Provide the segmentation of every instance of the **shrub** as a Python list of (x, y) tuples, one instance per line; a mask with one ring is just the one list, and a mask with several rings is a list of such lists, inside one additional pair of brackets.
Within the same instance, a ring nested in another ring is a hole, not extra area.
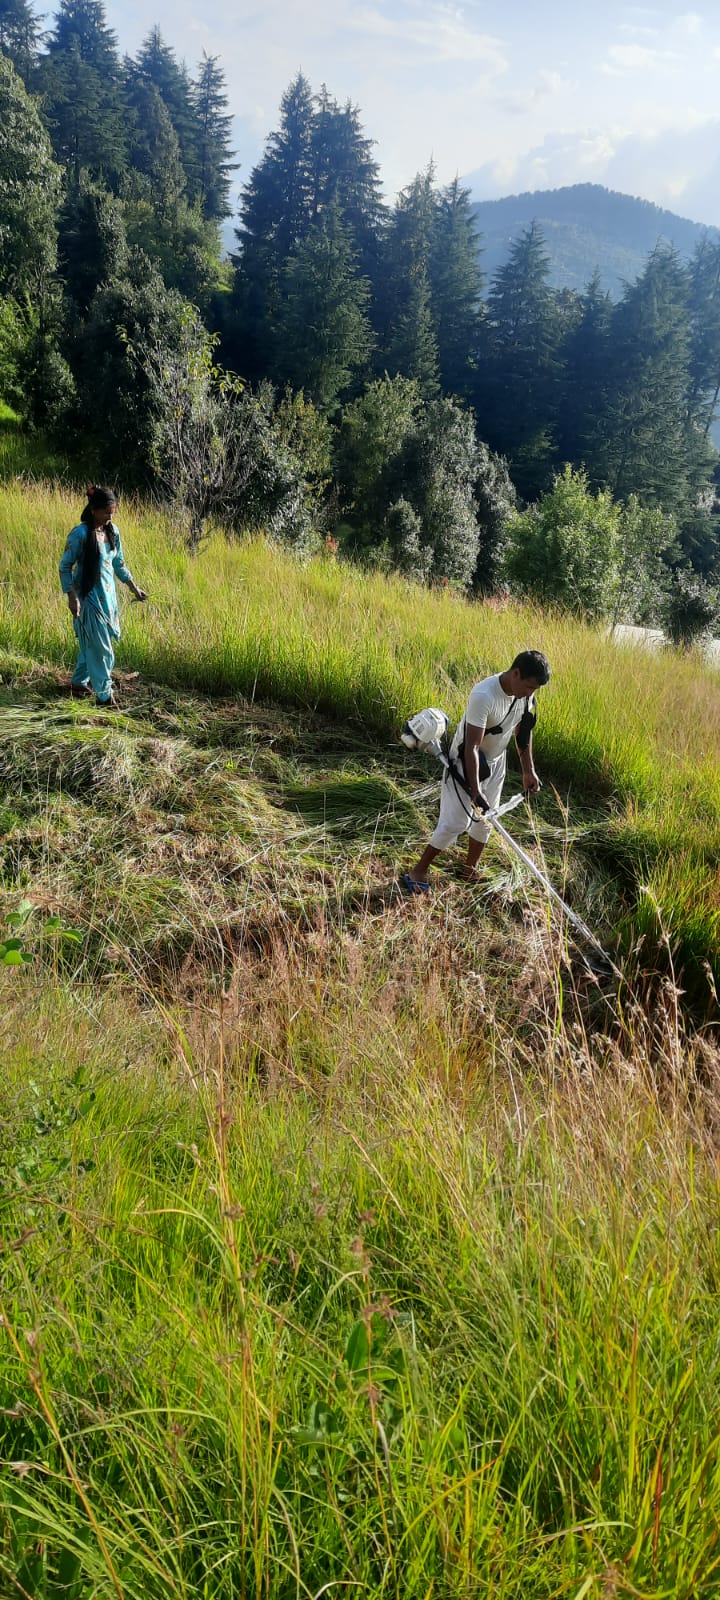
[(687, 650), (709, 636), (720, 615), (720, 598), (717, 590), (706, 582), (699, 574), (689, 568), (679, 570), (674, 574), (666, 604), (664, 619), (666, 632), (672, 644), (679, 648)]
[(554, 602), (591, 620), (606, 615), (610, 607), (619, 538), (620, 508), (614, 504), (610, 492), (591, 493), (585, 470), (575, 471), (568, 465), (555, 479), (552, 487), (534, 506), (510, 518), (503, 564), (505, 573), (512, 587), (543, 602)]

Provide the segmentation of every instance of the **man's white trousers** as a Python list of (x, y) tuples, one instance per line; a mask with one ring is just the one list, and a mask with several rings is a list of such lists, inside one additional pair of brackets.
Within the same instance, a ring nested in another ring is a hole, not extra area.
[[(489, 837), (492, 830), (479, 813), (476, 821), (473, 817), (473, 808), (469, 796), (458, 781), (457, 789), (450, 772), (441, 784), (440, 814), (436, 828), (429, 842), (432, 847), (438, 850), (444, 850), (450, 847), (458, 837), (467, 834), (475, 840), (485, 843)], [(481, 786), (481, 792), (490, 810), (499, 806), (506, 770), (506, 755), (503, 750), (491, 764), (490, 775)]]

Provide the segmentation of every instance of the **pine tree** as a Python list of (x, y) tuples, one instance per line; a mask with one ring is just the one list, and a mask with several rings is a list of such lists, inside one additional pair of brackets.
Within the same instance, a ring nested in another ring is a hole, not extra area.
[(121, 204), (113, 195), (82, 178), (80, 185), (68, 193), (61, 213), (59, 232), (59, 264), (66, 292), (81, 318), (85, 316), (99, 287), (125, 273), (127, 266), (127, 244)]
[(290, 256), (308, 231), (313, 219), (313, 104), (310, 86), (300, 73), (282, 97), (280, 127), (270, 135), (263, 157), (253, 170), (242, 197), (240, 209), (241, 223), (237, 233), (239, 249), (234, 297), (233, 361), (248, 378), (267, 377), (273, 366), (276, 326), (282, 298), (282, 276)]
[[(131, 169), (130, 191), (146, 192), (159, 218), (164, 219), (172, 216), (185, 189), (185, 177), (181, 160), (179, 142), (167, 107), (157, 86), (128, 63), (127, 98), (134, 115), (132, 129), (129, 139), (129, 157)], [(137, 174), (144, 182), (137, 185)]]
[(557, 421), (559, 462), (586, 468), (594, 488), (599, 481), (596, 470), (609, 391), (612, 357), (610, 334), (613, 309), (609, 295), (602, 290), (600, 276), (595, 272), (582, 298), (579, 320), (566, 337), (561, 351), (562, 373), (560, 381)]
[(653, 252), (640, 279), (628, 288), (614, 313), (612, 326), (613, 372), (597, 458), (600, 475), (618, 499), (635, 492), (643, 501), (681, 512), (691, 507), (697, 485), (691, 484), (687, 408), (690, 379), (690, 340), (688, 294), (688, 276), (675, 251), (663, 246)]
[(197, 199), (199, 188), (198, 164), (198, 143), (199, 133), (193, 97), (193, 89), (184, 66), (180, 65), (172, 49), (165, 44), (159, 29), (156, 25), (151, 30), (140, 49), (133, 65), (136, 73), (158, 91), (166, 108), (178, 140), (187, 196), (191, 203)]
[(539, 492), (547, 478), (551, 462), (557, 325), (553, 298), (547, 282), (549, 265), (540, 228), (534, 222), (512, 246), (507, 262), (497, 271), (490, 291), (475, 396), (480, 432), (494, 450), (509, 459), (512, 478), (526, 498)]
[(372, 154), (373, 142), (365, 136), (361, 126), (359, 109), (349, 101), (341, 108), (324, 87), (316, 98), (312, 140), (313, 185), (312, 204), (313, 215), (317, 217), (333, 203), (337, 204), (351, 236), (362, 274), (374, 276), (377, 270), (379, 235), (385, 216), (378, 165)]
[(332, 410), (342, 392), (346, 391), (368, 360), (371, 346), (371, 332), (367, 312), (370, 285), (358, 274), (354, 250), (338, 204), (334, 202), (298, 244), (284, 271), (283, 302), (279, 316), (274, 377), (278, 383), (288, 382), (293, 388), (306, 390), (315, 404), (325, 411)]
[(198, 202), (203, 215), (208, 220), (222, 220), (230, 211), (230, 174), (238, 168), (231, 159), (230, 132), (232, 117), (225, 111), (228, 103), (224, 75), (218, 64), (218, 58), (203, 53), (193, 94), (193, 98), (198, 134)]
[(481, 316), (482, 275), (479, 262), (477, 230), (470, 205), (470, 192), (461, 187), (457, 178), (437, 197), (429, 268), (432, 304), (436, 332), (441, 385), (446, 392), (463, 395), (468, 392), (472, 371), (476, 364)]
[(77, 186), (82, 168), (116, 188), (126, 165), (125, 122), (121, 74), (115, 35), (107, 25), (102, 0), (61, 0), (47, 54), (40, 63), (39, 80), (56, 158), (66, 169)]
[(380, 309), (382, 340), (379, 359), (389, 372), (416, 379), (424, 396), (431, 397), (438, 392), (438, 351), (430, 284), (430, 265), (434, 228), (434, 212), (433, 169), (431, 165), (424, 173), (420, 173), (399, 196), (391, 218), (385, 244), (384, 261), (386, 286)]
[(34, 70), (36, 60), (39, 34), (39, 24), (29, 0), (0, 0), (0, 49), (12, 63), (17, 73), (28, 87)]
[(689, 294), (690, 326), (690, 385), (688, 397), (688, 412), (690, 418), (707, 440), (716, 413), (720, 394), (720, 243), (707, 234), (697, 248), (690, 269)]

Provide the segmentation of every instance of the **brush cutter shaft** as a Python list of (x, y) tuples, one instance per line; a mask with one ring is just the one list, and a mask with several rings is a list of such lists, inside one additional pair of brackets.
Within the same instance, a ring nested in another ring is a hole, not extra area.
[(497, 814), (489, 813), (484, 817), (495, 829), (514, 853), (526, 866), (551, 897), (559, 906), (567, 918), (597, 950), (603, 957), (606, 962), (609, 958), (597, 939), (584, 922), (565, 902), (530, 856), (509, 833), (497, 819)]
[[(564, 901), (532, 858), (503, 826), (499, 818), (522, 803), (525, 798), (524, 794), (517, 794), (500, 807), (483, 813), (483, 820), (491, 825), (510, 849), (524, 864), (549, 895), (561, 909), (568, 920), (598, 952), (619, 978), (621, 976), (618, 969), (608, 956), (596, 937), (584, 922)], [(430, 748), (440, 759), (444, 767), (448, 768), (449, 762), (438, 744)]]

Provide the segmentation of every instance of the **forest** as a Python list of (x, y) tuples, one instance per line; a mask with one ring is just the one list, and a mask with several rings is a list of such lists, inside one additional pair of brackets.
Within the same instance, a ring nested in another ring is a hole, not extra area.
[[(194, 550), (214, 526), (239, 534), (261, 530), (302, 551), (326, 545), (364, 563), (479, 594), (510, 588), (594, 617), (663, 622), (679, 640), (714, 626), (720, 561), (716, 450), (710, 437), (720, 390), (720, 242), (707, 233), (688, 262), (660, 243), (615, 303), (592, 278), (583, 291), (551, 288), (541, 228), (531, 221), (488, 282), (470, 194), (457, 179), (443, 188), (427, 163), (391, 204), (383, 193), (380, 164), (358, 108), (297, 76), (286, 90), (261, 159), (247, 176), (238, 173), (232, 142), (232, 114), (221, 60), (206, 54), (191, 72), (154, 26), (135, 57), (123, 56), (100, 0), (63, 0), (48, 30), (27, 0), (0, 0), (0, 391), (3, 462), (99, 477), (170, 504)], [(221, 229), (241, 177), (234, 251), (224, 253)]]

